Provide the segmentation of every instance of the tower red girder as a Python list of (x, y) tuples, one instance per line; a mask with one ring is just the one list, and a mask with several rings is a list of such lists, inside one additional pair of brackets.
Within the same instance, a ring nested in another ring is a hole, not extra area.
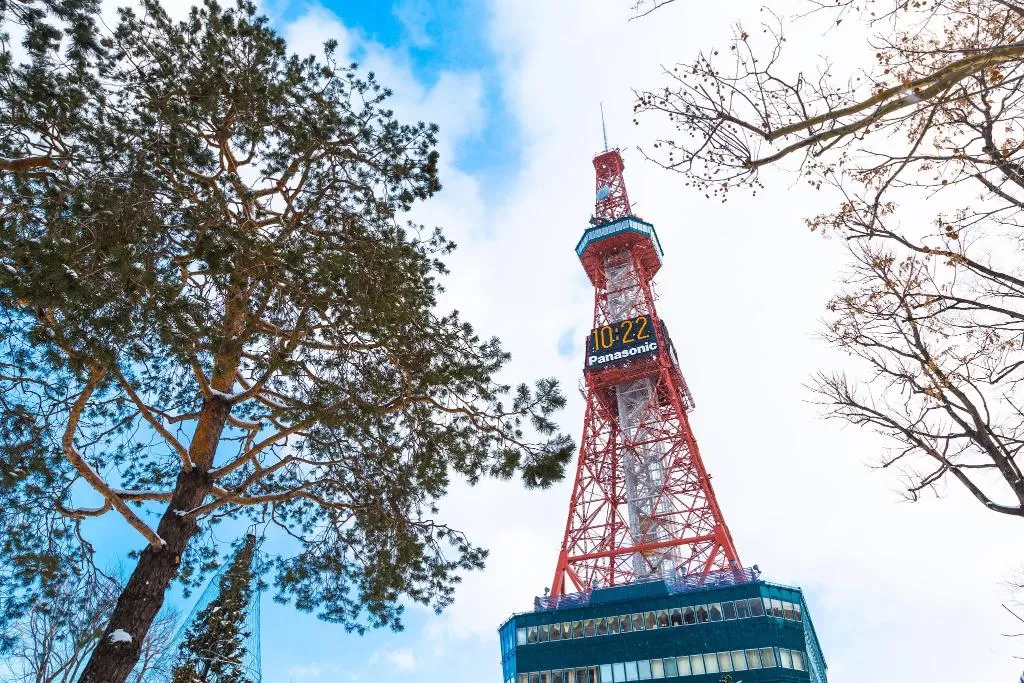
[[(631, 214), (631, 208), (623, 177), (624, 163), (618, 149), (606, 151), (596, 156), (592, 162), (595, 168), (597, 200), (595, 214), (597, 221), (602, 223), (614, 220)], [(602, 196), (606, 190), (608, 195)]]
[(623, 176), (624, 165), (619, 150), (609, 150), (594, 158), (598, 190), (594, 224), (597, 237), (586, 245), (580, 258), (595, 288), (594, 331), (627, 320), (641, 320), (652, 329), (657, 351), (603, 367), (585, 369), (586, 409), (582, 439), (564, 535), (551, 588), (552, 596), (662, 577), (698, 574), (741, 567), (739, 557), (717, 502), (687, 417), (694, 404), (681, 372), (666, 329), (657, 313), (651, 281), (661, 264), (656, 235), (633, 230), (601, 230), (610, 223), (632, 216)]

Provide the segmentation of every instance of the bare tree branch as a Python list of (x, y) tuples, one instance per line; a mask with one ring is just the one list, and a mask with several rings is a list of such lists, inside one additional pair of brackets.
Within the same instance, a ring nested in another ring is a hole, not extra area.
[[(1024, 517), (1024, 477), (1020, 460), (1024, 439), (1024, 146), (1024, 14), (1013, 0), (938, 0), (932, 3), (871, 3), (869, 7), (844, 0), (810, 3), (810, 11), (790, 21), (773, 16), (754, 37), (738, 25), (727, 50), (701, 52), (690, 65), (665, 69), (666, 87), (638, 94), (637, 115), (658, 117), (675, 131), (652, 142), (646, 154), (708, 195), (725, 198), (733, 188), (760, 189), (770, 168), (795, 168), (811, 187), (835, 192), (835, 210), (805, 219), (810, 229), (840, 236), (849, 247), (850, 265), (842, 291), (831, 300), (825, 340), (856, 357), (864, 371), (859, 383), (840, 375), (819, 375), (814, 385), (830, 415), (885, 433), (894, 444), (880, 465), (899, 470), (912, 500), (950, 479), (993, 512)], [(875, 60), (843, 77), (826, 60), (811, 74), (805, 60), (783, 59), (794, 47), (784, 35), (791, 22), (818, 21), (831, 15), (835, 24), (860, 19)]]

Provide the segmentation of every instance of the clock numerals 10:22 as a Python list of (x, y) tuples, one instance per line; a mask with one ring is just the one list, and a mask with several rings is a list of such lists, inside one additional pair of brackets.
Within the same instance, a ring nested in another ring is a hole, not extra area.
[(642, 315), (632, 319), (627, 319), (614, 324), (592, 329), (591, 335), (593, 350), (597, 352), (609, 349), (618, 343), (628, 345), (650, 339), (649, 320), (647, 315)]

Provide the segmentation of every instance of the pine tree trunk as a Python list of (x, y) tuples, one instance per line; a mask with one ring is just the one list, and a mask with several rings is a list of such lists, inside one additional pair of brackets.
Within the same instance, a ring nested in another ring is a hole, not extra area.
[[(196, 521), (178, 514), (178, 510), (191, 510), (201, 505), (212, 488), (212, 480), (208, 474), (230, 407), (226, 401), (214, 398), (206, 402), (193, 439), (191, 453), (196, 464), (190, 471), (179, 474), (173, 496), (158, 526), (157, 533), (166, 544), (162, 547), (146, 546), (131, 576), (119, 598), (106, 629), (80, 678), (78, 683), (125, 683), (140, 656), (142, 642), (164, 602), (166, 592), (177, 573), (181, 557), (190, 539), (200, 531)], [(111, 642), (111, 634), (119, 629), (126, 632), (132, 637), (131, 642)]]
[[(107, 627), (77, 683), (125, 683), (141, 654), (141, 645), (164, 601), (166, 592), (177, 573), (181, 558), (190, 539), (200, 531), (197, 522), (176, 513), (199, 508), (212, 489), (213, 482), (209, 474), (232, 405), (221, 396), (232, 391), (241, 351), (238, 339), (245, 320), (246, 300), (243, 287), (236, 283), (227, 296), (222, 341), (215, 356), (210, 382), (212, 388), (222, 394), (206, 398), (189, 449), (192, 468), (179, 474), (173, 496), (158, 526), (157, 533), (164, 542), (162, 547), (147, 546), (118, 601)], [(111, 634), (120, 629), (131, 635), (131, 642), (111, 642)]]

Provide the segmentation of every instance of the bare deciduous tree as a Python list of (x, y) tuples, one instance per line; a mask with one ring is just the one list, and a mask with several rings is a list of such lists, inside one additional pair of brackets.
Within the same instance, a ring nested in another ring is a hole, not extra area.
[[(858, 381), (841, 374), (820, 374), (815, 384), (832, 416), (877, 429), (897, 444), (881, 461), (902, 471), (910, 498), (953, 478), (992, 512), (1024, 517), (1024, 481), (1019, 453), (1024, 437), (1024, 274), (1020, 265), (1024, 240), (1024, 87), (1024, 6), (1003, 0), (940, 0), (929, 2), (811, 2), (807, 13), (794, 21), (774, 17), (753, 34), (738, 26), (727, 49), (700, 54), (692, 64), (666, 69), (666, 87), (638, 95), (637, 112), (668, 117), (677, 133), (654, 141), (648, 157), (685, 177), (687, 184), (724, 201), (731, 189), (759, 190), (770, 179), (762, 172), (775, 166), (797, 171), (813, 188), (834, 190), (839, 200), (835, 210), (806, 219), (810, 228), (842, 237), (850, 247), (852, 270), (841, 292), (829, 303), (828, 341), (863, 361), (868, 373)], [(814, 73), (794, 67), (785, 33), (796, 23), (822, 20), (833, 26), (861, 21), (872, 59), (844, 77), (825, 59)]]
[[(0, 679), (12, 683), (72, 683), (77, 680), (104, 630), (105, 625), (123, 587), (123, 581), (96, 575), (66, 581), (54, 600), (38, 600), (24, 616), (10, 627), (11, 645), (4, 657), (4, 668), (0, 670)], [(140, 658), (130, 680), (134, 683), (141, 683), (173, 640), (178, 624), (177, 612), (170, 610), (159, 614), (142, 644)]]

